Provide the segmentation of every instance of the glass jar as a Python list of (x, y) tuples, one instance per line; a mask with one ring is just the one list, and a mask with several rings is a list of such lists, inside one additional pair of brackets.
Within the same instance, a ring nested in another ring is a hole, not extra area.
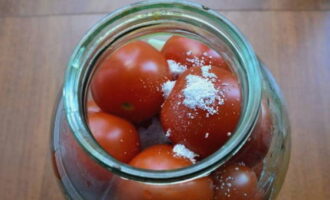
[[(228, 190), (224, 199), (231, 199), (229, 191), (231, 184), (223, 185), (215, 179), (224, 177), (218, 171), (236, 160), (243, 161), (254, 170), (257, 177), (257, 188), (253, 197), (246, 197), (241, 199), (275, 199), (282, 185), (287, 169), (290, 152), (290, 144), (289, 125), (284, 101), (279, 88), (271, 74), (257, 57), (249, 43), (234, 25), (221, 15), (204, 6), (195, 3), (184, 1), (146, 1), (129, 5), (110, 14), (93, 26), (77, 46), (68, 64), (62, 96), (59, 98), (54, 119), (52, 138), (52, 152), (56, 174), (68, 199), (109, 199), (114, 200), (123, 198), (118, 197), (118, 183), (129, 180), (134, 183), (143, 185), (148, 194), (143, 199), (159, 199), (152, 196), (154, 190), (162, 194), (195, 180), (205, 177), (214, 176), (213, 183), (214, 193), (210, 199), (219, 199), (215, 194), (220, 190)], [(175, 170), (157, 171), (139, 169), (120, 162), (109, 155), (100, 147), (91, 134), (86, 122), (86, 101), (89, 97), (89, 84), (97, 62), (105, 51), (109, 52), (128, 42), (137, 38), (154, 37), (160, 37), (165, 34), (178, 34), (199, 40), (221, 53), (230, 64), (238, 79), (241, 87), (242, 101), (242, 113), (236, 129), (226, 144), (213, 154), (189, 167)], [(180, 195), (189, 195), (189, 191), (182, 190)], [(128, 187), (126, 192), (131, 192)]]

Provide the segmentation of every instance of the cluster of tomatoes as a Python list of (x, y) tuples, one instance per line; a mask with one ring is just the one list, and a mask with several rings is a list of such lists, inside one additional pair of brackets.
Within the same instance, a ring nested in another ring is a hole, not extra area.
[[(144, 41), (132, 41), (106, 56), (101, 60), (91, 82), (91, 91), (94, 101), (89, 101), (87, 107), (87, 114), (89, 127), (94, 137), (103, 148), (112, 156), (118, 160), (138, 168), (157, 170), (170, 170), (185, 167), (194, 164), (194, 160), (184, 155), (179, 155), (174, 152), (174, 146), (178, 144), (183, 145), (195, 156), (197, 161), (207, 157), (224, 145), (234, 131), (239, 120), (241, 109), (241, 96), (239, 84), (233, 72), (220, 54), (199, 41), (179, 36), (172, 36), (166, 42), (160, 51)], [(263, 101), (260, 117), (254, 132), (247, 143), (237, 155), (226, 165), (210, 176), (178, 184), (162, 186), (158, 185), (150, 185), (127, 180), (118, 180), (117, 198), (121, 200), (183, 200), (257, 199), (262, 198), (257, 189), (258, 171), (253, 169), (260, 169), (261, 162), (268, 150), (270, 143), (270, 135), (271, 119), (267, 105)], [(141, 150), (141, 142), (137, 128), (153, 117), (158, 117), (164, 131), (170, 142), (166, 144), (156, 144)], [(164, 90), (165, 85), (172, 85)]]

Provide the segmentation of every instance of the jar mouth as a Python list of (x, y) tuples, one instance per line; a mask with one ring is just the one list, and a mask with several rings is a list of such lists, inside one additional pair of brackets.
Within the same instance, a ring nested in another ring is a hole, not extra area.
[[(153, 183), (174, 183), (204, 176), (208, 174), (220, 166), (233, 156), (247, 140), (254, 125), (259, 111), (259, 107), (261, 99), (261, 82), (259, 68), (259, 62), (254, 51), (249, 43), (236, 27), (223, 16), (216, 12), (202, 5), (187, 1), (156, 1), (146, 1), (128, 5), (111, 13), (94, 25), (83, 38), (74, 51), (70, 59), (66, 73), (63, 91), (63, 97), (67, 120), (72, 131), (75, 137), (84, 150), (95, 160), (108, 169), (119, 176), (137, 181)], [(181, 23), (191, 23), (210, 32), (214, 35), (222, 39), (231, 50), (236, 58), (238, 67), (235, 70), (239, 78), (242, 89), (243, 102), (241, 118), (236, 130), (224, 146), (211, 155), (197, 163), (186, 168), (181, 168), (176, 170), (162, 171), (147, 170), (133, 167), (117, 160), (109, 155), (100, 147), (91, 134), (85, 122), (85, 104), (86, 92), (90, 77), (93, 70), (92, 66), (104, 50), (120, 40), (123, 36), (133, 32), (139, 28), (143, 27), (143, 21), (152, 21), (153, 25), (161, 24), (165, 18), (177, 21)]]

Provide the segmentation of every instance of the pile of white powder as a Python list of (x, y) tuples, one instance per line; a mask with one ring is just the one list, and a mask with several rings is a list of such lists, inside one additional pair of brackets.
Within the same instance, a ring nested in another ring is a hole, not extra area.
[(187, 148), (186, 149), (185, 145), (181, 144), (176, 144), (173, 148), (174, 155), (178, 157), (181, 157), (189, 159), (192, 163), (196, 163), (196, 162), (195, 158), (199, 156), (199, 155), (193, 152)]
[(177, 76), (181, 74), (186, 70), (187, 70), (187, 66), (181, 64), (173, 60), (167, 60), (167, 61), (170, 71), (172, 75)]
[[(218, 105), (222, 105), (224, 102), (222, 92), (217, 90), (214, 85), (215, 78), (218, 77), (213, 73), (208, 72), (212, 66), (204, 66), (201, 68), (202, 72), (202, 76), (192, 75), (188, 75), (186, 78), (187, 84), (183, 91), (184, 99), (183, 104), (189, 108), (194, 109), (201, 109), (207, 111), (211, 115), (218, 113)], [(216, 101), (218, 101), (217, 106)]]
[(168, 97), (175, 85), (176, 81), (169, 81), (165, 82), (162, 86), (163, 95), (165, 99)]
[[(215, 74), (210, 72), (211, 65), (201, 66), (202, 76), (189, 74), (185, 79), (187, 83), (185, 87), (182, 92), (184, 97), (183, 104), (187, 107), (194, 110), (199, 109), (207, 111), (206, 117), (218, 113), (218, 106), (224, 104), (223, 92), (218, 90), (214, 85), (217, 77)], [(175, 75), (179, 75), (185, 71), (187, 67), (178, 63), (173, 60), (167, 60), (170, 68), (171, 73)], [(167, 98), (171, 92), (176, 82), (177, 81), (167, 81), (162, 85), (162, 89), (164, 98)], [(203, 65), (204, 63), (203, 59), (200, 59), (196, 57), (192, 59), (186, 59), (189, 61), (194, 62), (194, 64), (199, 64)], [(195, 117), (190, 114), (190, 119)]]

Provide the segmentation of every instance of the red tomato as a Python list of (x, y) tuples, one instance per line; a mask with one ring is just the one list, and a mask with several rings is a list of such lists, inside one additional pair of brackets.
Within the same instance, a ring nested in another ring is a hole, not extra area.
[(190, 160), (180, 157), (175, 157), (171, 145), (167, 145), (163, 144), (165, 145), (155, 145), (148, 148), (143, 151), (133, 158), (129, 164), (135, 167), (146, 169), (155, 170), (168, 170), (186, 167), (192, 164)]
[(174, 35), (170, 38), (165, 44), (162, 49), (162, 53), (164, 54), (165, 58), (169, 60), (173, 60), (183, 65), (186, 65), (188, 68), (192, 66), (211, 65), (221, 67), (225, 69), (230, 70), (230, 68), (222, 56), (215, 51), (204, 44), (196, 40)]
[(111, 155), (118, 160), (122, 162), (128, 163), (135, 155), (139, 153), (140, 145), (139, 136), (135, 128), (132, 124), (125, 120), (115, 116), (102, 112), (96, 113), (89, 113), (88, 118), (89, 126), (93, 135), (99, 144)]
[[(170, 185), (159, 185), (145, 184), (128, 180), (119, 179), (117, 195), (117, 200), (181, 200), (185, 199), (190, 200), (213, 200), (213, 185), (212, 181), (209, 177), (199, 178), (199, 179), (181, 183)], [(130, 163), (132, 166), (145, 169), (156, 170), (169, 170), (186, 167), (192, 164), (189, 160), (179, 157), (175, 157), (172, 150), (172, 146), (168, 145), (156, 145), (146, 149), (134, 158)]]
[[(106, 169), (99, 164), (89, 156), (87, 154), (77, 143), (74, 147), (76, 148), (75, 157), (73, 160), (79, 165), (79, 169), (74, 169), (79, 172), (80, 176), (81, 176), (85, 177), (83, 181), (93, 180), (98, 181), (108, 181), (113, 177), (111, 172)], [(88, 181), (87, 184), (89, 184)]]
[(95, 180), (94, 184), (97, 184), (99, 182), (104, 182), (108, 181), (113, 177), (111, 172), (104, 168), (100, 165), (88, 155), (86, 151), (84, 151), (73, 136), (71, 132), (64, 133), (63, 143), (65, 150), (65, 156), (69, 156), (64, 159), (69, 172), (74, 174), (73, 177), (78, 177), (78, 181), (86, 185), (90, 185), (90, 180)]
[(150, 118), (154, 115), (159, 112), (163, 100), (161, 88), (162, 84), (168, 80), (170, 76), (170, 74), (166, 60), (161, 53), (147, 43), (140, 41), (134, 41), (125, 45), (106, 57), (100, 64), (91, 82), (91, 88), (94, 100), (100, 107), (104, 111), (124, 118), (136, 123), (143, 121)]
[(239, 164), (234, 164), (223, 168), (222, 168), (216, 172), (214, 177), (215, 191), (215, 196), (214, 200), (224, 200), (228, 199), (229, 200), (254, 200), (255, 195), (257, 191), (257, 178), (254, 172), (249, 168)]
[[(171, 93), (164, 103), (161, 112), (161, 121), (163, 126), (166, 131), (170, 131), (170, 135), (169, 137), (172, 142), (184, 144), (187, 148), (200, 155), (199, 158), (203, 158), (211, 154), (220, 148), (229, 138), (232, 132), (234, 131), (239, 119), (241, 110), (241, 102), (240, 89), (237, 81), (231, 72), (215, 67), (210, 67), (209, 72), (218, 77), (216, 78), (203, 78), (202, 67), (193, 67), (184, 72), (177, 81), (176, 84)], [(209, 93), (205, 92), (210, 90), (199, 86), (206, 84), (205, 80), (213, 84), (213, 89), (217, 92), (217, 96), (221, 94), (220, 99), (216, 99), (208, 108), (216, 109), (217, 113), (211, 114), (207, 110), (197, 107), (193, 108), (184, 103), (189, 99), (185, 93), (187, 86), (194, 96), (189, 94), (192, 100), (198, 102), (207, 102), (210, 98), (199, 98), (202, 97), (208, 97)], [(189, 75), (194, 75), (203, 79), (204, 81), (195, 82), (195, 86), (188, 87), (188, 76), (193, 77)], [(221, 100), (223, 101), (221, 106)]]
[(90, 113), (101, 112), (101, 110), (97, 104), (94, 102), (96, 101), (90, 100), (87, 102), (87, 112)]
[(261, 104), (261, 112), (257, 123), (252, 134), (247, 142), (232, 160), (234, 162), (244, 162), (247, 166), (252, 167), (258, 163), (262, 161), (262, 160), (266, 155), (269, 149), (271, 143), (272, 135), (272, 120), (271, 113), (265, 99)]

